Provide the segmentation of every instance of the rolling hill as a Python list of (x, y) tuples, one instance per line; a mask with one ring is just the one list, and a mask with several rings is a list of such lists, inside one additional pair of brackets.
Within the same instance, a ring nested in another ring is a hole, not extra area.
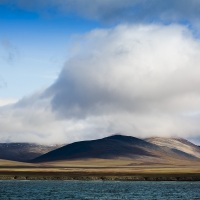
[(151, 137), (153, 138), (148, 138), (144, 140), (146, 141), (159, 146), (165, 148), (163, 147), (168, 147), (168, 148), (176, 150), (181, 151), (188, 154), (198, 158), (200, 158), (200, 150), (199, 146), (195, 145), (192, 143), (182, 138), (173, 138), (155, 137)]
[(43, 145), (27, 143), (0, 143), (0, 159), (10, 160), (17, 161), (27, 161), (35, 158), (42, 155), (59, 147), (61, 146), (59, 145), (53, 145), (49, 146), (47, 145)]
[[(198, 152), (199, 148), (193, 144), (185, 141), (186, 140), (177, 139), (177, 143), (179, 140), (179, 146), (183, 148), (175, 148), (175, 146), (170, 146), (170, 139), (168, 146), (167, 144), (163, 146), (156, 143), (154, 139), (149, 139), (143, 140), (135, 137), (118, 135), (112, 135), (114, 136), (107, 137), (102, 139), (87, 141), (76, 142), (62, 147), (49, 152), (32, 160), (32, 162), (47, 162), (67, 160), (97, 159), (139, 159), (143, 158), (145, 162), (146, 161), (151, 162), (149, 161), (156, 162), (165, 163), (169, 160), (199, 160), (200, 158)], [(197, 153), (195, 155), (194, 150), (196, 148)], [(189, 151), (189, 147), (194, 151)]]

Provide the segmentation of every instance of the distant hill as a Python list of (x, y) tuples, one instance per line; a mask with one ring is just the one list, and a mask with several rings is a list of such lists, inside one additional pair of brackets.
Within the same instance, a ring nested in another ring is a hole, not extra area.
[(47, 145), (43, 145), (27, 143), (0, 143), (0, 159), (10, 160), (17, 161), (26, 161), (31, 160), (48, 152), (60, 147), (59, 145), (53, 145), (49, 146)]
[(162, 147), (166, 147), (180, 151), (181, 151), (188, 154), (198, 158), (200, 158), (200, 150), (199, 146), (196, 145), (182, 138), (174, 138), (156, 137), (151, 137), (153, 138), (148, 138), (144, 141), (146, 141), (159, 146)]
[(145, 159), (150, 158), (150, 160), (156, 159), (160, 162), (165, 162), (170, 159), (180, 160), (178, 159), (196, 160), (200, 158), (198, 153), (195, 154), (194, 151), (189, 151), (188, 148), (191, 147), (191, 149), (195, 149), (195, 145), (184, 140), (179, 139), (179, 146), (184, 146), (186, 144), (187, 148), (175, 148), (174, 146), (166, 145), (163, 146), (156, 143), (155, 140), (149, 138), (145, 140), (129, 136), (115, 135), (108, 137), (102, 139), (87, 141), (76, 142), (62, 147), (54, 150), (36, 158), (31, 161), (36, 162), (46, 162), (68, 160), (76, 160), (96, 158), (105, 159), (116, 159), (123, 158), (134, 159), (143, 158)]

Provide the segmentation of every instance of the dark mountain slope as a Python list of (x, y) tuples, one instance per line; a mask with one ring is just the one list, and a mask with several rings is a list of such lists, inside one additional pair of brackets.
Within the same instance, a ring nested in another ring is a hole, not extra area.
[(159, 158), (163, 160), (174, 159), (198, 159), (193, 155), (191, 155), (178, 149), (175, 149), (167, 147), (163, 147), (138, 138), (127, 136), (117, 135), (112, 136), (108, 137), (102, 139), (87, 141), (76, 142), (62, 147), (54, 150), (37, 158), (32, 160), (32, 162), (45, 162), (56, 161), (67, 160), (96, 158), (111, 159), (124, 158), (135, 159), (139, 157)]
[(136, 156), (154, 156), (149, 152), (144, 149), (147, 148), (152, 148), (156, 145), (153, 145), (143, 140), (136, 138), (127, 136), (115, 135), (116, 136), (107, 137), (102, 139), (89, 141), (76, 142), (65, 146), (50, 152), (37, 158), (32, 161), (37, 162), (43, 162), (59, 160), (81, 159), (90, 158), (113, 158), (126, 157), (133, 158)]

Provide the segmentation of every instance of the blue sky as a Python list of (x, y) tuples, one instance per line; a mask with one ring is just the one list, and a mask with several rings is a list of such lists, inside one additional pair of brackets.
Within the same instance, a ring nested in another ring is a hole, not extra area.
[(183, 137), (200, 143), (200, 130), (199, 126), (200, 112), (200, 69), (199, 65), (200, 61), (200, 1), (194, 0), (170, 0), (166, 1), (154, 0), (41, 0), (28, 1), (24, 0), (0, 0), (0, 141), (13, 142), (27, 142), (50, 143), (70, 142), (88, 139), (94, 139), (118, 133), (140, 137), (160, 136), (165, 137)]
[(16, 7), (11, 7), (6, 4), (0, 5), (0, 37), (1, 43), (0, 47), (1, 55), (0, 61), (1, 71), (0, 75), (1, 79), (1, 97), (7, 99), (18, 99), (31, 94), (34, 91), (40, 90), (50, 85), (55, 80), (63, 66), (64, 63), (69, 55), (69, 51), (70, 42), (74, 34), (81, 34), (100, 26), (97, 22), (71, 15), (52, 15), (46, 16), (41, 13), (38, 13), (33, 11), (29, 11)]
[[(112, 27), (121, 23), (140, 23), (141, 20), (146, 23), (154, 23), (169, 24), (175, 22), (192, 27), (191, 19), (195, 18), (189, 14), (184, 16), (179, 12), (184, 12), (184, 4), (187, 4), (187, 0), (183, 2), (183, 10), (176, 10), (179, 15), (170, 19), (170, 15), (162, 17), (162, 9), (170, 9), (170, 2), (163, 5), (155, 1), (150, 5), (145, 6), (134, 1), (125, 0), (124, 5), (118, 0), (114, 6), (111, 1), (100, 3), (95, 0), (94, 7), (90, 8), (92, 6), (84, 3), (83, 13), (79, 9), (80, 1), (75, 1), (67, 11), (61, 9), (59, 3), (62, 7), (62, 1), (48, 1), (36, 1), (30, 4), (25, 1), (20, 2), (13, 0), (0, 2), (0, 38), (1, 42), (0, 49), (2, 55), (0, 61), (1, 71), (0, 75), (1, 91), (1, 97), (11, 99), (19, 99), (24, 96), (29, 95), (34, 91), (39, 90), (46, 87), (53, 82), (58, 75), (69, 55), (70, 47), (70, 42), (74, 35), (87, 33), (91, 30), (98, 28), (105, 28)], [(149, 10), (149, 14), (144, 14), (145, 10)], [(64, 1), (64, 6), (67, 5), (68, 1)], [(5, 47), (5, 43), (8, 43), (9, 47)], [(194, 6), (192, 1), (190, 5)], [(151, 8), (157, 4), (157, 7)], [(102, 11), (100, 10), (102, 5)]]

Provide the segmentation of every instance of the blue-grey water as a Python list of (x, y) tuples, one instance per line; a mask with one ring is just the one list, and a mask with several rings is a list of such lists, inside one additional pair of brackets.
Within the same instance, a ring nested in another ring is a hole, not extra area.
[(85, 199), (108, 200), (126, 199), (131, 200), (173, 200), (200, 200), (200, 182), (117, 182), (89, 181), (90, 182), (84, 181), (0, 181), (0, 200), (33, 200), (42, 200), (44, 199), (46, 200), (53, 199), (51, 200), (74, 199), (80, 200)]

